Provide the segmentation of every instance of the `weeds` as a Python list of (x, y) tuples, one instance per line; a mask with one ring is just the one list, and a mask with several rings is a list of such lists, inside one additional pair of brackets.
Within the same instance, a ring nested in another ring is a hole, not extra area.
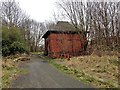
[[(22, 69), (21, 70), (18, 66), (20, 62), (15, 60), (14, 61), (12, 57), (12, 59), (8, 58), (10, 59), (5, 58), (4, 60), (3, 58), (2, 65), (2, 88), (9, 88), (12, 80), (16, 78), (18, 75), (22, 74), (26, 74), (27, 72), (27, 70)], [(15, 58), (14, 57), (14, 59), (15, 59)]]
[(95, 87), (99, 87), (100, 89), (100, 87), (104, 88), (108, 87), (113, 88), (117, 88), (118, 86), (118, 58), (115, 56), (103, 56), (99, 57), (94, 55), (95, 56), (84, 56), (71, 58), (70, 61), (57, 59), (51, 60), (51, 64), (54, 65), (54, 66), (68, 74), (70, 74), (74, 76), (81, 81), (86, 82), (84, 83), (88, 83), (94, 86)]
[(3, 70), (2, 83), (2, 87), (5, 88), (9, 88), (10, 84), (11, 84), (11, 80), (16, 78), (18, 76), (16, 75), (22, 74), (26, 74), (28, 72), (26, 70), (15, 68), (17, 67), (12, 67), (10, 68), (4, 68)]

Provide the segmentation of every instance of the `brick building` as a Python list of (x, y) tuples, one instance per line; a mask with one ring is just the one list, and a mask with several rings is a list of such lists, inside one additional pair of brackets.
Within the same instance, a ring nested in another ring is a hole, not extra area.
[(84, 35), (82, 39), (81, 41), (80, 35), (82, 35), (83, 35), (80, 31), (78, 35), (78, 32), (74, 30), (76, 29), (72, 27), (72, 25), (67, 22), (60, 21), (55, 25), (54, 29), (50, 30), (47, 31), (43, 36), (43, 37), (45, 40), (45, 55), (47, 55), (54, 58), (65, 57), (78, 56), (82, 54), (83, 48), (83, 43), (87, 42), (86, 41), (86, 36), (85, 38), (86, 34), (85, 36), (86, 33), (85, 32)]

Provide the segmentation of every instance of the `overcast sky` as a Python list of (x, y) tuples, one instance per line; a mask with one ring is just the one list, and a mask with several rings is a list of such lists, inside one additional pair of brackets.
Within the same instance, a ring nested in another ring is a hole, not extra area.
[(50, 20), (52, 17), (52, 15), (56, 5), (55, 4), (56, 0), (14, 0), (18, 2), (19, 2), (20, 7), (25, 11), (26, 11), (27, 14), (30, 15), (30, 18), (40, 22), (44, 22), (46, 20)]

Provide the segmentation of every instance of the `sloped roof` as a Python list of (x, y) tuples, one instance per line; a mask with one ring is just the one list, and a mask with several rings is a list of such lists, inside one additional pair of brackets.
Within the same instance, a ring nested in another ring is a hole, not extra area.
[(54, 30), (59, 31), (75, 31), (75, 28), (71, 25), (73, 24), (68, 23), (70, 22), (64, 21), (58, 21), (54, 28)]
[(54, 33), (58, 34), (62, 33), (63, 34), (78, 34), (78, 32), (76, 31), (59, 31), (55, 30), (57, 31), (51, 30), (47, 31), (42, 37), (42, 38), (46, 38), (50, 33)]
[[(64, 21), (58, 21), (54, 27), (46, 32), (42, 37), (43, 38), (47, 37), (50, 33), (62, 33), (71, 34), (78, 33), (78, 31), (76, 31), (76, 29), (72, 26), (73, 25), (68, 22)], [(80, 32), (80, 31), (79, 30), (79, 32)]]

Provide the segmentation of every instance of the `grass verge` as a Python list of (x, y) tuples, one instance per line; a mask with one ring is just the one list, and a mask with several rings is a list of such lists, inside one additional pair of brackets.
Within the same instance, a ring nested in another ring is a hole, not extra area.
[(43, 52), (31, 52), (31, 54), (37, 55), (45, 53)]
[[(11, 82), (13, 80), (17, 78), (17, 76), (21, 75), (22, 74), (27, 74), (28, 72), (28, 71), (19, 67), (20, 63), (23, 62), (21, 57), (21, 59), (19, 59), (20, 56), (13, 58), (13, 55), (11, 58), (9, 55), (9, 58), (3, 58), (2, 61), (2, 88), (10, 88)], [(26, 58), (27, 61), (29, 59), (27, 58)], [(25, 61), (25, 58), (23, 58), (24, 60)]]
[(19, 69), (18, 67), (8, 67), (10, 68), (6, 67), (8, 68), (3, 68), (2, 71), (3, 71), (2, 80), (2, 88), (9, 88), (12, 80), (16, 79), (17, 76), (22, 74), (26, 74), (27, 72), (27, 71), (23, 69)]
[(82, 57), (77, 57), (77, 58), (75, 57), (70, 59), (70, 61), (68, 61), (65, 59), (54, 59), (50, 60), (50, 63), (55, 67), (64, 72), (73, 76), (79, 80), (87, 84), (89, 84), (93, 86), (93, 87), (100, 88), (118, 88), (118, 67), (117, 69), (118, 62), (117, 64), (118, 59), (114, 56), (106, 56), (102, 57), (94, 56), (86, 56)]

